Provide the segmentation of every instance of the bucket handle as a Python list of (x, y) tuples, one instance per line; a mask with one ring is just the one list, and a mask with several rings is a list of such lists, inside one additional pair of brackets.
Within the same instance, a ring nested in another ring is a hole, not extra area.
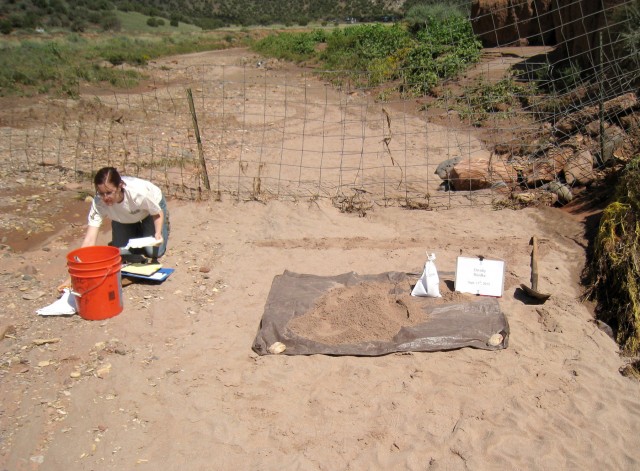
[[(87, 294), (101, 286), (108, 276), (115, 272), (111, 268), (110, 270), (106, 272), (100, 282), (98, 283), (94, 286), (90, 288), (83, 293), (79, 293), (75, 291), (71, 290), (71, 294), (76, 295), (74, 296), (82, 298), (81, 297)], [(119, 267), (118, 270), (120, 269)]]

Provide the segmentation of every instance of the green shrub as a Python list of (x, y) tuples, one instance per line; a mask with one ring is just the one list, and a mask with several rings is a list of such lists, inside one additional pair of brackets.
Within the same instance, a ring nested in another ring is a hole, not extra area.
[(98, 23), (102, 29), (102, 30), (107, 31), (111, 30), (112, 31), (120, 31), (121, 25), (119, 18), (112, 12), (104, 12), (100, 17)]
[(327, 47), (321, 58), (329, 69), (367, 71), (370, 61), (391, 56), (411, 44), (411, 38), (407, 30), (399, 25), (387, 26), (380, 24), (371, 24), (369, 25), (360, 25), (339, 29), (334, 29), (326, 39)]
[(416, 33), (417, 45), (409, 51), (403, 65), (406, 70), (405, 78), (411, 89), (420, 94), (428, 93), (440, 80), (453, 78), (479, 60), (481, 48), (481, 43), (476, 39), (468, 20), (459, 16), (450, 16), (441, 20), (431, 17), (421, 27)]
[(286, 33), (272, 34), (253, 44), (253, 49), (257, 52), (266, 55), (295, 62), (303, 61), (310, 58), (314, 55), (317, 42), (316, 37), (313, 33)]
[(0, 33), (6, 35), (10, 34), (13, 30), (13, 26), (10, 20), (5, 18), (1, 19), (0, 20)]
[(440, 21), (444, 21), (451, 17), (466, 18), (466, 14), (459, 6), (459, 5), (447, 2), (430, 4), (422, 3), (409, 8), (406, 13), (404, 19), (407, 24), (412, 28), (416, 29), (420, 29), (423, 25), (428, 23), (433, 20)]
[(535, 89), (533, 84), (525, 84), (519, 83), (512, 77), (510, 76), (493, 83), (482, 80), (471, 86), (465, 88), (464, 92), (457, 102), (456, 108), (461, 118), (468, 121), (473, 125), (477, 125), (489, 118), (489, 116), (495, 113), (503, 113), (505, 116), (521, 104), (524, 98), (535, 93)]

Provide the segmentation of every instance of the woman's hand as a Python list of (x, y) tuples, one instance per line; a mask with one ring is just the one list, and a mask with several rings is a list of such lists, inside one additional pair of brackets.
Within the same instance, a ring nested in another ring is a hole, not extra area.
[(163, 241), (164, 241), (162, 235), (160, 234), (156, 234), (154, 237), (156, 241), (154, 244), (154, 246), (158, 246), (162, 245)]

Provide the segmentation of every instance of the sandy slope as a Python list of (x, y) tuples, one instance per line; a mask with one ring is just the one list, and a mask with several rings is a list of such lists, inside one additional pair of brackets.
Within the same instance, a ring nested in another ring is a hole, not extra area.
[[(592, 323), (589, 308), (577, 301), (581, 290), (577, 282), (584, 254), (581, 223), (557, 210), (492, 211), (485, 207), (436, 212), (377, 209), (364, 218), (340, 213), (328, 205), (277, 203), (173, 203), (172, 247), (164, 264), (178, 269), (168, 281), (156, 287), (137, 284), (124, 288), (125, 311), (111, 320), (91, 322), (77, 318), (36, 319), (33, 312), (45, 298), (27, 302), (15, 298), (0, 317), (0, 322), (18, 326), (16, 334), (2, 341), (2, 469), (251, 469), (635, 469), (639, 465), (640, 385), (618, 374), (622, 362), (614, 342)], [(452, 273), (459, 253), (506, 260), (505, 295), (499, 300), (512, 328), (509, 349), (491, 352), (471, 349), (435, 353), (397, 354), (374, 358), (257, 356), (250, 349), (273, 278), (284, 270), (327, 275), (347, 272), (420, 271), (426, 249), (437, 253), (439, 271)], [(64, 243), (48, 251), (5, 255), (5, 272), (17, 272), (27, 264), (45, 268), (55, 278), (64, 277)], [(541, 288), (553, 295), (543, 306), (530, 305), (522, 298), (519, 283), (529, 281), (529, 239), (535, 232), (540, 238)], [(33, 338), (59, 337), (60, 342), (34, 348)], [(96, 374), (106, 363), (112, 365), (108, 373)], [(24, 361), (5, 366), (12, 355)], [(82, 372), (80, 379), (69, 377), (76, 370)]]

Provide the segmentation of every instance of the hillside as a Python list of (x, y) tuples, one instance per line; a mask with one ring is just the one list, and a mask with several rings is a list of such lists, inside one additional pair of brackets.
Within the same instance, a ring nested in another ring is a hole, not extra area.
[(143, 0), (136, 1), (123, 0), (24, 0), (20, 2), (1, 2), (0, 7), (0, 32), (7, 34), (20, 30), (69, 30), (79, 32), (87, 30), (120, 30), (123, 25), (119, 13), (136, 12), (149, 17), (149, 26), (177, 26), (181, 23), (191, 24), (204, 29), (213, 29), (231, 25), (242, 26), (278, 24), (294, 24), (305, 25), (310, 22), (390, 21), (403, 15), (405, 10), (418, 2), (414, 0), (355, 0), (347, 2), (336, 0), (229, 0)]

